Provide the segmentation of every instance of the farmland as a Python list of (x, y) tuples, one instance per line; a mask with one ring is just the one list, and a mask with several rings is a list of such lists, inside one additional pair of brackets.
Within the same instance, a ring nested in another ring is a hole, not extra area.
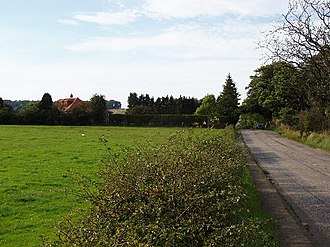
[(123, 128), (85, 127), (57, 127), (35, 126), (0, 126), (0, 144), (1, 148), (0, 159), (0, 246), (37, 246), (40, 242), (40, 235), (44, 235), (45, 238), (54, 237), (54, 226), (62, 217), (78, 207), (86, 207), (87, 203), (67, 191), (76, 189), (76, 184), (71, 175), (73, 171), (89, 176), (96, 173), (106, 152), (103, 144), (99, 139), (104, 137), (108, 140), (109, 144), (115, 151), (125, 147), (131, 146), (146, 139), (157, 142), (175, 130), (162, 128), (158, 129)]

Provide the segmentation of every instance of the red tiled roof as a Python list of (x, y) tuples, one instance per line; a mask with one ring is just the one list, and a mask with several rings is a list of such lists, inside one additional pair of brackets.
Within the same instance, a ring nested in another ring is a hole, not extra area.
[(64, 112), (69, 112), (74, 109), (80, 107), (81, 102), (83, 101), (78, 98), (76, 98), (70, 97), (72, 98), (61, 99), (57, 101), (56, 100), (56, 105), (61, 109), (58, 109)]

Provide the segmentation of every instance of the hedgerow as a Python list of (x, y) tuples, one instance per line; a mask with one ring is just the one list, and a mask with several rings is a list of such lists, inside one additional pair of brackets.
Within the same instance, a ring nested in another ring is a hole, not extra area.
[(161, 127), (168, 126), (187, 127), (191, 127), (196, 124), (202, 126), (204, 122), (207, 122), (208, 120), (207, 116), (185, 115), (180, 115), (176, 114), (172, 115), (164, 114), (152, 114), (142, 115), (138, 114), (134, 115), (126, 114), (111, 114), (109, 117), (109, 125), (116, 126), (153, 126), (151, 127), (158, 126), (163, 126)]
[(273, 246), (272, 236), (263, 230), (263, 226), (268, 223), (257, 219), (249, 220), (246, 216), (243, 220), (241, 215), (247, 213), (244, 204), (247, 199), (244, 188), (244, 182), (241, 178), (245, 165), (244, 156), (233, 139), (232, 130), (227, 129), (223, 135), (221, 131), (206, 130), (204, 134), (195, 134), (185, 131), (174, 134), (159, 146), (150, 144), (126, 150), (124, 154), (112, 154), (110, 148), (108, 160), (104, 168), (100, 173), (100, 182), (94, 187), (84, 186), (85, 196), (91, 203), (90, 209), (78, 219), (72, 215), (67, 217), (65, 222), (60, 225), (57, 244), (63, 246)]

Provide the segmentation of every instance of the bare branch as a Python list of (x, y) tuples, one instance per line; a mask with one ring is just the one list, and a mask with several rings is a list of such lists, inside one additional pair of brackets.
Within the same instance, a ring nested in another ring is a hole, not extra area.
[(314, 0), (290, 0), (287, 13), (283, 15), (282, 20), (276, 24), (270, 32), (266, 33), (264, 40), (259, 42), (259, 47), (266, 50), (265, 56), (267, 60), (276, 61), (282, 61), (291, 63), (301, 68), (308, 68), (310, 73), (314, 78), (310, 85), (310, 90), (315, 90), (311, 94), (315, 98), (323, 95), (327, 96), (323, 100), (330, 100), (329, 92), (330, 86), (330, 1)]

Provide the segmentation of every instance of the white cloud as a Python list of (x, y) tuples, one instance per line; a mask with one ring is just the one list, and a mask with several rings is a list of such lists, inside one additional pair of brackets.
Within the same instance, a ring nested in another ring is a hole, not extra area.
[(79, 24), (76, 20), (66, 19), (60, 19), (62, 20), (58, 20), (58, 23), (67, 25), (78, 26)]
[(122, 53), (133, 52), (143, 56), (168, 59), (234, 59), (238, 57), (246, 58), (251, 56), (256, 45), (255, 42), (257, 35), (255, 31), (256, 29), (261, 31), (264, 27), (262, 24), (248, 23), (237, 25), (233, 22), (229, 22), (224, 24), (210, 28), (206, 28), (195, 26), (189, 26), (183, 25), (170, 28), (157, 35), (140, 37), (95, 37), (79, 43), (64, 47), (70, 51), (85, 53), (99, 52)]
[(126, 11), (114, 13), (110, 12), (100, 12), (89, 14), (78, 14), (73, 16), (73, 19), (80, 21), (94, 23), (101, 25), (107, 26), (110, 25), (125, 25), (133, 22), (137, 19), (138, 15), (136, 11), (132, 10), (124, 10)]
[(263, 16), (268, 15), (272, 15), (276, 14), (281, 13), (287, 8), (288, 2), (287, 0), (279, 0), (275, 1), (271, 0), (256, 0), (252, 1), (242, 0), (195, 0), (165, 0), (146, 0), (145, 9), (155, 16), (162, 17), (189, 18), (201, 16), (217, 16), (222, 15), (229, 12), (242, 15)]
[(160, 48), (158, 49), (167, 48), (183, 47), (188, 48), (195, 48), (202, 45), (206, 42), (206, 39), (202, 37), (199, 33), (191, 31), (168, 30), (156, 36), (138, 37), (129, 37), (121, 38), (113, 37), (109, 38), (101, 37), (92, 38), (84, 42), (75, 45), (69, 46), (66, 48), (79, 52), (109, 51), (122, 52), (133, 50), (150, 49)]
[[(258, 23), (258, 18), (248, 18), (252, 16), (265, 16), (285, 12), (287, 0), (272, 1), (268, 0), (141, 0), (122, 0), (110, 12), (105, 9), (100, 12), (81, 12), (86, 10), (79, 10), (69, 19), (58, 20), (58, 23), (69, 25), (79, 25), (84, 22), (105, 26), (117, 25), (110, 28), (113, 32), (106, 28), (80, 28), (67, 40), (65, 36), (58, 42), (55, 38), (61, 37), (60, 33), (53, 31), (56, 49), (63, 44), (71, 44), (64, 47), (70, 52), (50, 49), (48, 45), (34, 53), (14, 52), (15, 45), (10, 50), (5, 46), (14, 43), (10, 39), (0, 42), (4, 44), (0, 50), (2, 56), (0, 80), (9, 82), (1, 89), (2, 97), (14, 99), (32, 98), (40, 99), (43, 93), (48, 91), (54, 99), (66, 97), (71, 93), (84, 99), (90, 98), (93, 93), (101, 93), (125, 103), (129, 92), (148, 93), (157, 97), (169, 94), (191, 96), (201, 98), (209, 93), (218, 94), (221, 90), (226, 76), (230, 71), (242, 94), (249, 81), (249, 77), (259, 65), (259, 55), (255, 50), (256, 42), (267, 24)], [(22, 32), (12, 31), (16, 40), (22, 41)], [(39, 36), (52, 40), (48, 32)], [(122, 26), (135, 23), (132, 29)], [(261, 18), (264, 22), (274, 18)], [(0, 36), (8, 37), (8, 32)], [(163, 18), (156, 21), (152, 18)], [(194, 18), (186, 20), (180, 18)], [(25, 54), (30, 56), (27, 60)], [(171, 20), (167, 18), (179, 18)], [(36, 65), (36, 59), (40, 59)], [(17, 59), (13, 60), (14, 55)]]
[(117, 4), (122, 11), (120, 12), (101, 12), (83, 13), (74, 15), (71, 20), (60, 20), (59, 22), (66, 24), (76, 25), (78, 21), (93, 23), (104, 26), (115, 25), (124, 25), (136, 22), (139, 17), (154, 18), (183, 18), (181, 19), (200, 17), (218, 17), (229, 13), (244, 16), (271, 16), (284, 13), (287, 8), (288, 0), (279, 0), (275, 1), (269, 0), (256, 0), (252, 1), (240, 0), (188, 0), (145, 0), (144, 4), (137, 6), (131, 8), (119, 1)]

